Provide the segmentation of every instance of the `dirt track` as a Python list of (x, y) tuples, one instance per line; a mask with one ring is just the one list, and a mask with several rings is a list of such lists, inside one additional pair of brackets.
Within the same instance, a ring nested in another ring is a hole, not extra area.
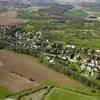
[[(2, 64), (2, 66), (0, 66), (0, 70), (1, 68), (0, 73), (0, 77), (2, 77), (2, 75), (6, 75), (7, 73), (11, 73), (12, 71), (22, 75), (27, 79), (31, 79), (30, 78), (34, 79), (34, 81), (38, 83), (42, 83), (46, 81), (52, 81), (62, 84), (73, 87), (75, 87), (79, 88), (83, 86), (78, 82), (65, 76), (60, 74), (60, 73), (54, 71), (46, 67), (45, 67), (37, 62), (36, 59), (33, 58), (29, 56), (20, 54), (16, 54), (8, 51), (2, 50), (0, 50), (0, 61)], [(10, 82), (8, 87), (9, 89), (10, 87)], [(1, 71), (2, 69), (3, 71), (2, 73)], [(17, 89), (17, 84), (16, 87)], [(0, 84), (2, 84), (1, 82)], [(6, 79), (5, 80), (6, 82)]]

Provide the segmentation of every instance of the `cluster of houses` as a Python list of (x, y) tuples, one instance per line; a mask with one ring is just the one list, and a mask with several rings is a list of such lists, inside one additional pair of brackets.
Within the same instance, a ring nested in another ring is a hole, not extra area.
[(93, 76), (98, 73), (100, 74), (100, 50), (95, 50), (91, 52), (89, 50), (87, 53), (87, 57), (84, 58), (81, 63), (81, 66), (80, 66), (82, 70), (84, 73), (82, 74), (87, 75), (85, 74), (87, 71), (88, 75), (87, 73), (88, 77), (89, 75)]
[(57, 48), (58, 51), (54, 54), (50, 53), (43, 53), (46, 55), (49, 62), (50, 63), (55, 64), (55, 59), (58, 58), (66, 62), (67, 61), (75, 63), (79, 63), (80, 68), (79, 68), (82, 74), (82, 75), (87, 76), (87, 77), (92, 76), (92, 77), (98, 75), (98, 72), (100, 75), (100, 50), (94, 50), (90, 48), (81, 48), (77, 47), (74, 45), (68, 45), (63, 48), (61, 49), (60, 47), (60, 53), (58, 53), (59, 49)]
[(33, 32), (22, 32), (18, 31), (16, 32), (14, 32), (16, 33), (7, 37), (9, 38), (5, 39), (9, 41), (9, 47), (14, 47), (18, 48), (27, 49), (31, 51), (36, 51), (36, 50), (43, 53), (43, 54), (47, 59), (50, 64), (56, 64), (56, 59), (60, 58), (58, 59), (62, 60), (66, 62), (69, 61), (69, 62), (78, 63), (80, 67), (79, 69), (80, 69), (82, 74), (88, 77), (89, 76), (94, 76), (98, 74), (99, 72), (100, 74), (100, 50), (96, 50), (89, 48), (83, 48), (77, 47), (74, 45), (65, 45), (65, 46), (62, 44), (58, 42), (59, 43), (54, 42), (52, 43), (48, 40), (44, 38), (42, 32), (38, 31), (40, 32), (31, 33)]
[(22, 31), (24, 32), (18, 31), (16, 32), (14, 33), (16, 34), (8, 35), (6, 38), (6, 39), (8, 42), (8, 44), (9, 48), (13, 48), (13, 47), (17, 49), (29, 50), (30, 52), (33, 51), (31, 52), (38, 51), (36, 52), (40, 51), (44, 51), (45, 46), (43, 45), (46, 45), (46, 41), (44, 40), (41, 32), (31, 33), (33, 32), (26, 32)]
[(9, 25), (3, 24), (0, 23), (0, 32), (4, 32), (2, 33), (6, 32), (5, 33), (11, 30), (11, 29), (15, 27), (15, 25), (11, 25), (7, 24)]

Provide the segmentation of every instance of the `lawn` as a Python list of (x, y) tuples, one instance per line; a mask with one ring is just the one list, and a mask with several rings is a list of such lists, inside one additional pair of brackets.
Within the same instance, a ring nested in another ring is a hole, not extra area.
[(78, 93), (77, 93), (63, 89), (59, 88), (56, 88), (52, 89), (52, 91), (46, 96), (45, 100), (99, 100), (97, 98), (90, 96), (85, 95)]
[(1, 86), (0, 87), (0, 99), (5, 97), (11, 94), (13, 93), (9, 90)]
[(82, 17), (82, 18), (87, 16), (88, 14), (84, 11), (82, 11), (78, 10), (80, 11), (67, 11), (63, 14), (68, 17)]

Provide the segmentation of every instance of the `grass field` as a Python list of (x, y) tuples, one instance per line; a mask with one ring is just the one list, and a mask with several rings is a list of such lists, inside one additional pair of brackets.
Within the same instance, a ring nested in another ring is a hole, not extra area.
[(84, 47), (96, 48), (100, 48), (100, 39), (93, 39), (89, 40), (85, 39), (81, 40), (83, 39), (76, 39), (72, 41), (73, 43), (74, 44), (79, 46)]
[(74, 92), (63, 89), (59, 88), (56, 88), (52, 89), (52, 91), (46, 96), (45, 100), (99, 100), (97, 98), (90, 96), (84, 95)]
[(13, 93), (9, 90), (1, 86), (0, 85), (0, 100), (1, 100), (1, 98), (3, 98)]
[(39, 17), (40, 16), (39, 13), (35, 12), (22, 11), (20, 12), (19, 13), (17, 17), (23, 19), (33, 19), (35, 17)]
[(81, 17), (79, 18), (83, 17), (82, 18), (87, 16), (88, 14), (84, 11), (66, 11), (64, 14), (65, 16), (70, 17)]

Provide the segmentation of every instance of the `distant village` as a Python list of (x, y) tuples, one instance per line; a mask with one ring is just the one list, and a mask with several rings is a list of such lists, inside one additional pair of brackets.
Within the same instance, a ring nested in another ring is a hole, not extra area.
[[(40, 31), (34, 33), (30, 32), (20, 31), (21, 30), (17, 30), (13, 32), (15, 33), (13, 34), (8, 34), (0, 35), (0, 38), (2, 38), (2, 40), (7, 41), (6, 44), (7, 47), (9, 48), (13, 48), (25, 50), (29, 50), (29, 51), (34, 53), (35, 52), (40, 52), (45, 56), (48, 61), (48, 63), (52, 64), (56, 64), (56, 59), (58, 59), (64, 61), (65, 63), (67, 62), (71, 62), (75, 63), (79, 65), (79, 69), (82, 75), (86, 76), (87, 77), (95, 77), (99, 72), (100, 74), (100, 50), (98, 49), (94, 49), (83, 47), (79, 47), (75, 45), (72, 45), (68, 44), (64, 45), (58, 42), (50, 42), (50, 40), (44, 38), (43, 33)], [(14, 28), (15, 26), (1, 26), (0, 29), (2, 31), (6, 33), (7, 31), (8, 33), (10, 29), (11, 30), (12, 27)]]
[[(7, 0), (9, 1), (5, 0), (0, 0), (0, 9), (1, 13), (3, 11), (9, 10), (13, 10), (16, 9), (17, 10), (19, 8), (26, 8), (30, 6), (27, 4), (22, 3), (18, 3), (13, 0)], [(21, 0), (19, 0), (19, 1), (20, 1)]]

